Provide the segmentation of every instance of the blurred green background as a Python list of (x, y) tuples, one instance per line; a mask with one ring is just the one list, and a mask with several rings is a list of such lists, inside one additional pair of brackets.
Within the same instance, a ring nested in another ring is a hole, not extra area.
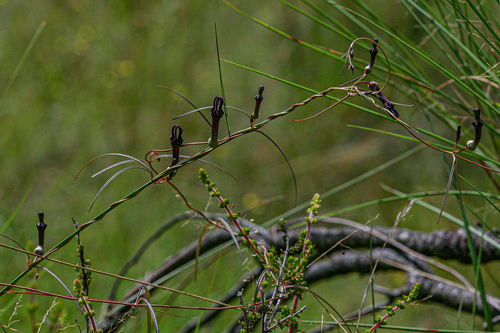
[[(44, 211), (48, 226), (46, 243), (49, 248), (74, 230), (71, 217), (80, 223), (88, 221), (109, 205), (150, 179), (144, 171), (132, 170), (120, 175), (100, 196), (91, 212), (87, 213), (94, 196), (113, 171), (91, 179), (92, 174), (121, 159), (108, 156), (91, 164), (73, 181), (80, 168), (93, 157), (110, 152), (127, 154), (142, 159), (147, 150), (169, 148), (170, 127), (175, 123), (184, 127), (184, 142), (206, 141), (210, 132), (202, 118), (195, 114), (172, 122), (171, 118), (193, 108), (178, 96), (155, 85), (169, 86), (187, 97), (198, 107), (211, 105), (213, 97), (220, 93), (214, 26), (216, 21), (221, 58), (226, 59), (317, 90), (337, 85), (353, 77), (349, 71), (340, 76), (342, 64), (280, 36), (242, 16), (221, 1), (13, 1), (3, 0), (0, 5), (0, 229), (19, 210), (4, 232), (24, 245), (36, 241), (37, 211)], [(416, 143), (346, 126), (358, 125), (405, 134), (404, 130), (395, 124), (342, 105), (308, 122), (294, 123), (289, 120), (305, 118), (329, 106), (331, 101), (317, 100), (268, 125), (262, 130), (274, 139), (288, 157), (297, 177), (299, 203), (344, 183), (413, 148)], [(274, 146), (261, 135), (247, 135), (222, 147), (205, 159), (234, 174), (239, 183), (213, 167), (196, 163), (182, 169), (173, 180), (194, 206), (202, 211), (209, 198), (196, 173), (199, 167), (206, 168), (223, 193), (240, 210), (245, 210), (264, 200), (273, 199), (248, 211), (247, 217), (260, 224), (294, 207), (294, 185), (287, 164)], [(93, 268), (115, 273), (142, 242), (163, 222), (188, 209), (167, 184), (150, 187), (135, 198), (119, 207), (82, 234), (86, 256), (92, 260)], [(384, 184), (406, 193), (445, 189), (448, 175), (441, 155), (424, 149), (381, 173), (324, 200), (322, 213), (390, 195), (379, 185)], [(227, 103), (251, 112), (258, 85), (265, 85), (262, 117), (281, 111), (309, 96), (307, 92), (222, 62), (222, 71)], [(234, 4), (243, 11), (297, 38), (322, 47), (345, 53), (351, 41), (338, 36), (277, 1), (246, 1), (234, 0)], [(178, 226), (152, 245), (145, 258), (127, 275), (138, 279), (160, 264), (164, 258), (196, 239), (201, 231), (197, 223)], [(376, 12), (418, 44), (426, 35), (395, 1), (368, 1)], [(362, 223), (380, 214), (374, 225), (391, 225), (406, 202), (374, 206), (341, 215)], [(25, 264), (24, 255), (0, 248), (1, 282), (8, 282), (22, 270)], [(416, 206), (400, 226), (420, 230), (436, 230), (437, 215)], [(354, 302), (332, 301), (342, 312), (355, 311), (363, 289), (361, 283), (336, 294)], [(418, 106), (398, 106), (402, 119), (417, 126), (428, 126)], [(318, 5), (352, 32), (368, 38), (359, 28), (326, 3), (319, 1)], [(105, 298), (113, 279), (95, 276), (91, 291), (92, 297)], [(0, 301), (0, 321), (5, 324), (17, 296), (6, 295)], [(76, 276), (72, 269), (47, 263), (49, 267), (69, 285)], [(488, 183), (483, 173), (461, 164), (461, 172), (474, 171), (469, 178), (484, 189)], [(43, 290), (63, 292), (48, 276), (43, 274), (36, 286)], [(57, 259), (76, 262), (74, 242), (55, 255)], [(232, 131), (248, 126), (248, 120), (237, 113), (230, 112)], [(389, 87), (386, 92), (396, 103), (415, 104), (410, 98)], [(217, 286), (227, 288), (241, 277), (239, 269), (218, 281)], [(195, 313), (176, 311), (178, 318), (165, 316), (178, 327)], [(37, 297), (40, 307), (35, 317), (40, 321), (52, 299)], [(436, 123), (437, 132), (452, 140), (456, 134)], [(361, 280), (356, 276), (335, 279), (336, 286)], [(194, 154), (202, 148), (189, 147), (181, 149), (181, 154)], [(388, 274), (386, 279), (398, 285), (402, 276)], [(455, 198), (450, 198), (446, 210), (456, 212)], [(319, 310), (306, 317), (320, 321)], [(192, 292), (204, 293), (203, 286), (192, 286)], [(442, 197), (427, 200), (440, 207)], [(369, 60), (367, 54), (358, 51), (356, 57)], [(71, 312), (66, 319), (71, 323), (77, 312)], [(179, 299), (179, 304), (190, 304), (193, 300)], [(446, 81), (431, 71), (438, 83)], [(374, 109), (363, 99), (358, 104)], [(23, 321), (21, 330), (27, 330), (28, 321)], [(162, 160), (161, 165), (166, 168), (171, 161)], [(444, 221), (438, 228), (450, 228)], [(74, 311), (74, 305), (67, 304), (68, 311)], [(210, 279), (214, 270), (204, 273)], [(218, 211), (213, 204), (208, 210)]]

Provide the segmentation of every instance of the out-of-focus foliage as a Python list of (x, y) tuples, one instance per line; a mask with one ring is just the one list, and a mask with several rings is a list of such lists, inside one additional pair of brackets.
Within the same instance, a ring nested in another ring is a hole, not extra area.
[[(106, 177), (90, 178), (93, 173), (117, 160), (111, 157), (100, 160), (83, 171), (76, 183), (72, 179), (90, 158), (109, 152), (118, 152), (141, 158), (151, 148), (169, 148), (170, 127), (175, 123), (184, 126), (184, 142), (205, 141), (211, 133), (201, 117), (194, 114), (174, 122), (170, 119), (193, 108), (176, 95), (155, 85), (169, 86), (187, 97), (198, 107), (210, 105), (213, 97), (220, 94), (214, 27), (216, 22), (221, 57), (317, 90), (337, 85), (352, 78), (350, 71), (340, 76), (342, 64), (277, 35), (240, 15), (221, 1), (36, 1), (6, 1), (0, 1), (0, 229), (26, 194), (27, 199), (4, 232), (24, 244), (36, 241), (37, 211), (44, 210), (48, 226), (46, 243), (51, 246), (73, 230), (72, 217), (83, 223), (149, 179), (147, 173), (131, 170), (118, 177), (97, 201), (89, 215), (87, 209)], [(330, 102), (320, 99), (263, 129), (278, 143), (289, 159), (297, 177), (299, 203), (307, 201), (316, 192), (322, 193), (360, 175), (414, 147), (414, 143), (346, 126), (351, 124), (404, 133), (398, 126), (345, 106), (340, 106), (308, 122), (294, 124), (289, 120), (304, 118), (328, 106)], [(239, 178), (239, 183), (213, 168), (211, 175), (239, 210), (244, 210), (263, 200), (274, 199), (249, 211), (247, 216), (259, 224), (293, 207), (294, 186), (287, 164), (274, 146), (259, 135), (250, 135), (226, 145), (207, 158)], [(98, 269), (115, 273), (136, 248), (155, 228), (169, 217), (187, 209), (167, 184), (150, 187), (132, 201), (125, 204), (81, 235), (88, 255)], [(387, 196), (380, 183), (408, 193), (424, 190), (444, 190), (448, 175), (442, 158), (437, 152), (425, 150), (379, 174), (322, 202), (323, 210), (328, 211)], [(261, 112), (263, 116), (280, 111), (306, 98), (311, 94), (222, 62), (222, 71), (227, 103), (251, 112), (258, 85), (266, 86)], [(341, 38), (278, 1), (233, 1), (243, 11), (301, 40), (344, 53), (352, 40)], [(128, 274), (139, 278), (180, 247), (196, 239), (200, 230), (191, 224), (177, 228), (152, 246), (145, 261)], [(424, 32), (402, 5), (393, 1), (377, 1), (374, 11), (429, 53), (433, 51)], [(206, 191), (197, 178), (198, 165), (181, 169), (174, 182), (199, 210), (207, 204)], [(380, 214), (377, 224), (391, 225), (402, 204), (386, 204), (352, 212), (345, 216), (363, 222)], [(415, 125), (428, 126), (421, 107), (408, 96), (389, 88), (395, 102), (416, 105), (399, 108), (402, 118)], [(25, 262), (20, 254), (0, 249), (1, 281), (8, 281), (24, 268)], [(416, 207), (404, 223), (407, 228), (428, 230), (435, 227), (436, 215)], [(328, 4), (321, 2), (319, 6), (356, 35), (372, 38)], [(91, 291), (94, 297), (106, 297), (113, 279), (96, 276)], [(248, 126), (248, 120), (237, 113), (230, 113), (231, 130)], [(484, 188), (488, 184), (479, 170), (463, 166), (460, 171), (475, 170), (468, 178)], [(453, 141), (455, 132), (435, 121), (436, 131)], [(49, 264), (64, 279), (72, 281), (73, 271)], [(70, 245), (56, 258), (73, 262), (74, 248)], [(37, 284), (41, 290), (55, 283), (45, 276)], [(12, 295), (0, 299), (0, 309), (13, 301)], [(225, 288), (235, 281), (229, 276), (217, 286)], [(199, 148), (189, 147), (182, 150), (183, 155), (196, 153)], [(203, 286), (195, 286), (191, 292), (203, 293)], [(52, 301), (42, 297), (38, 302), (46, 306)], [(449, 209), (456, 212), (456, 205), (450, 197)], [(0, 313), (2, 324), (11, 313)], [(355, 57), (369, 59), (360, 50)], [(439, 207), (441, 198), (429, 200)], [(356, 289), (349, 297), (359, 299)], [(435, 69), (429, 69), (428, 76), (433, 78)], [(362, 106), (371, 107), (366, 101), (358, 101)], [(474, 104), (474, 99), (466, 96), (467, 103)], [(381, 47), (387, 42), (379, 36)], [(42, 32), (33, 42), (37, 30)]]

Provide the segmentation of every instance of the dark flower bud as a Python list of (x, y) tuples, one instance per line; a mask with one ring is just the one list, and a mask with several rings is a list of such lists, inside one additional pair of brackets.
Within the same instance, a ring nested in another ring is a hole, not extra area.
[(213, 106), (210, 112), (212, 116), (213, 119), (216, 118), (220, 119), (224, 114), (223, 107), (223, 98), (220, 96), (216, 96), (213, 101)]
[(258, 93), (255, 97), (256, 102), (255, 106), (254, 111), (251, 116), (251, 122), (253, 122), (253, 120), (258, 119), (259, 115), (260, 106), (263, 99), (263, 95), (262, 94), (264, 90), (264, 86), (262, 85), (260, 85), (258, 89)]
[(44, 222), (44, 213), (40, 211), (38, 214), (39, 219), (39, 223), (37, 223), (38, 235), (38, 246), (35, 248), (34, 253), (38, 255), (43, 255), (44, 251), (44, 232), (47, 226)]
[[(180, 160), (180, 147), (182, 146), (183, 140), (182, 135), (183, 131), (182, 127), (178, 125), (174, 125), (171, 130), (172, 134), (170, 138), (171, 145), (172, 147), (172, 161), (171, 166), (173, 166), (177, 164)], [(167, 176), (167, 180), (168, 180), (172, 179), (175, 175), (177, 171), (178, 170), (174, 170), (172, 173)]]
[(174, 125), (171, 130), (172, 134), (171, 138), (170, 136), (170, 141), (173, 149), (175, 149), (181, 147), (183, 142), (182, 133), (183, 133), (183, 129), (182, 127), (178, 125)]
[(461, 125), (459, 125), (457, 126), (456, 137), (456, 142), (458, 143), (460, 139), (461, 135)]
[(469, 140), (466, 145), (467, 149), (471, 150), (475, 150), (480, 142), (481, 140), (482, 131), (483, 121), (480, 117), (480, 109), (476, 108), (474, 111), (475, 119), (472, 123), (475, 129), (475, 135), (474, 140)]
[(378, 83), (374, 81), (372, 81), (367, 85), (369, 85), (369, 89), (372, 91), (369, 93), (373, 93), (375, 91), (379, 91), (376, 96), (383, 104), (384, 108), (388, 110), (394, 117), (399, 118), (399, 113), (395, 108), (395, 103), (391, 102), (385, 95), (384, 93), (378, 90), (380, 90)]
[(372, 47), (369, 51), (371, 56), (370, 59), (369, 64), (365, 67), (364, 72), (364, 74), (368, 74), (371, 72), (375, 62), (378, 51), (377, 47), (378, 39), (379, 38), (374, 38), (373, 40), (374, 42)]
[(208, 143), (210, 147), (215, 148), (218, 146), (218, 136), (219, 122), (222, 117), (224, 114), (224, 112), (222, 108), (223, 106), (223, 98), (219, 96), (216, 96), (213, 101), (213, 106), (211, 110), (212, 119), (211, 136), (208, 141)]

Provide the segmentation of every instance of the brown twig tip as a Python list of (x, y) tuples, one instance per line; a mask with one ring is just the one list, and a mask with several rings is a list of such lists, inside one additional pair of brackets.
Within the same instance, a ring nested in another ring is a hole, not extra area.
[(341, 58), (347, 57), (344, 63), (344, 65), (341, 72), (341, 76), (343, 75), (346, 63), (349, 62), (348, 69), (349, 70), (351, 70), (354, 75), (355, 66), (352, 64), (352, 60), (354, 57), (354, 51), (351, 44), (351, 46), (348, 50)]
[(365, 75), (371, 73), (372, 70), (375, 62), (378, 51), (377, 46), (378, 42), (378, 38), (374, 38), (373, 41), (373, 46), (371, 47), (369, 51), (371, 56), (370, 59), (369, 64), (365, 67), (364, 72)]
[(355, 68), (351, 61), (354, 57), (354, 51), (355, 50), (351, 49), (348, 56), (349, 56), (349, 60), (350, 64), (349, 63), (348, 69), (352, 71), (353, 75), (354, 73)]

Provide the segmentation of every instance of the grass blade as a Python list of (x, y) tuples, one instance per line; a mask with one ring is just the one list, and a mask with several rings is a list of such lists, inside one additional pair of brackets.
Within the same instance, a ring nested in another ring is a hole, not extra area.
[(438, 225), (441, 218), (444, 208), (450, 189), (450, 188), (454, 173), (456, 164), (456, 159), (454, 155), (452, 154), (453, 161), (452, 164), (446, 190), (445, 193), (445, 194), (441, 208), (438, 218), (437, 223)]
[(29, 196), (30, 192), (31, 194), (32, 187), (30, 187), (25, 193), (23, 197), (19, 203), (16, 207), (13, 213), (9, 216), (7, 220), (0, 230), (0, 233), (4, 233), (14, 219), (17, 214)]
[(97, 199), (105, 188), (109, 185), (110, 182), (114, 180), (117, 176), (126, 171), (133, 169), (143, 169), (144, 171), (144, 168), (139, 166), (132, 166), (123, 169), (117, 172), (106, 181), (106, 182), (100, 189), (96, 195), (88, 211), (89, 213)]
[(272, 139), (266, 134), (261, 131), (257, 130), (256, 132), (261, 134), (266, 137), (269, 141), (271, 141), (280, 152), (281, 154), (284, 158), (291, 172), (293, 179), (294, 183), (294, 187), (295, 197), (294, 206), (297, 206), (298, 194), (298, 190), (296, 177), (292, 167), (288, 159), (285, 154), (276, 142)]
[(47, 23), (46, 20), (42, 21), (28, 45), (22, 56), (13, 73), (9, 80), (2, 96), (2, 98), (6, 96), (12, 87), (15, 81), (18, 76), (20, 71), (31, 51), (36, 42), (44, 29)]
[(221, 89), (221, 93), (223, 100), (223, 104), (225, 115), (228, 132), (229, 137), (231, 137), (230, 127), (229, 122), (227, 108), (226, 100), (223, 82), (222, 76), (220, 56), (218, 39), (217, 28), (216, 23), (214, 23), (215, 29), (216, 44), (217, 56), (218, 67), (219, 77)]

